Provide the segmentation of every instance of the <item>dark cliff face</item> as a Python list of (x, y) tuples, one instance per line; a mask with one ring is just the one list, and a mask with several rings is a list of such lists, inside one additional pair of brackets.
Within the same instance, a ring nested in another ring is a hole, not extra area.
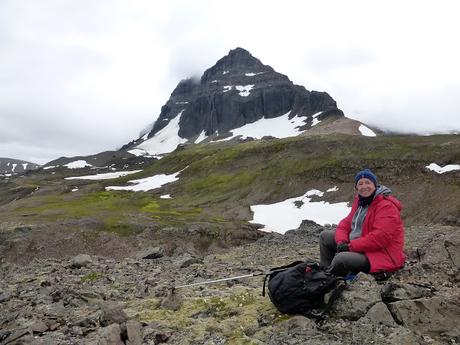
[(331, 115), (343, 116), (342, 111), (338, 109), (335, 101), (325, 92), (308, 91), (304, 87), (293, 84), (285, 75), (278, 73), (242, 48), (236, 48), (210, 68), (204, 72), (200, 80), (187, 79), (180, 82), (165, 105), (161, 108), (161, 113), (148, 137), (152, 137), (181, 112), (179, 136), (189, 139), (200, 134), (204, 131), (206, 135), (219, 134), (224, 134), (229, 131), (262, 118), (274, 118), (290, 112), (290, 118), (296, 115), (307, 117), (306, 128), (312, 123), (312, 115), (322, 111), (319, 120)]
[(31, 170), (36, 169), (40, 166), (39, 165), (34, 163), (29, 162), (10, 158), (0, 158), (0, 174), (4, 174), (21, 173), (25, 172), (27, 170)]

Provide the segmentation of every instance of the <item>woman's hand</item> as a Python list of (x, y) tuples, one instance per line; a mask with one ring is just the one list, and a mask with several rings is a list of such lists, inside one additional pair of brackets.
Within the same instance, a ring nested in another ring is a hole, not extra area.
[(337, 244), (337, 250), (336, 248), (337, 253), (344, 252), (348, 252), (349, 250), (349, 244), (345, 242), (344, 242)]

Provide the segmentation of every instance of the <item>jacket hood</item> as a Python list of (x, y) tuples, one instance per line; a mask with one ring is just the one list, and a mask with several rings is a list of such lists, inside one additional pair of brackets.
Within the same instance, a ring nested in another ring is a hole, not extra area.
[(382, 194), (383, 196), (387, 196), (391, 195), (392, 192), (391, 189), (383, 185), (379, 185), (377, 188), (375, 195), (375, 198), (378, 195)]
[(374, 200), (379, 196), (381, 195), (381, 197), (392, 202), (401, 212), (402, 209), (402, 203), (390, 194), (392, 194), (392, 193), (391, 189), (383, 185), (379, 185), (376, 191), (375, 195)]

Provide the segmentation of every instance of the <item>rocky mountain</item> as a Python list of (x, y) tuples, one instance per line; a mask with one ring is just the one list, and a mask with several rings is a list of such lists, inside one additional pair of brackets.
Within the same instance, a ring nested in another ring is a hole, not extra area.
[[(0, 345), (39, 344), (80, 345), (115, 344), (338, 344), (456, 344), (460, 342), (459, 306), (460, 242), (460, 135), (417, 136), (401, 135), (370, 137), (369, 128), (344, 116), (327, 94), (311, 92), (297, 86), (241, 49), (236, 49), (203, 74), (200, 82), (182, 81), (162, 110), (162, 115), (149, 134), (119, 151), (110, 151), (85, 157), (59, 158), (43, 167), (0, 180)], [(255, 279), (172, 290), (173, 286), (261, 271), (297, 260), (318, 259), (318, 236), (321, 230), (335, 227), (328, 217), (347, 210), (354, 195), (352, 182), (356, 171), (368, 166), (404, 205), (402, 214), (406, 227), (406, 267), (385, 281), (378, 281), (371, 275), (360, 274), (348, 287), (327, 318), (319, 322), (305, 317), (281, 315), (266, 297), (260, 296), (261, 280)], [(259, 206), (270, 206), (269, 217), (288, 225), (284, 234), (260, 230), (269, 223), (255, 220)], [(281, 128), (287, 137), (268, 135), (261, 128)], [(137, 156), (126, 151), (153, 155), (170, 152), (159, 159), (143, 155)], [(318, 225), (311, 220), (319, 214), (325, 217)], [(209, 141), (213, 144), (178, 145)], [(314, 212), (301, 213), (312, 205)], [(227, 113), (228, 106), (238, 111)]]
[(144, 157), (140, 159), (125, 151), (106, 151), (95, 154), (86, 156), (61, 157), (42, 165), (45, 170), (53, 168), (65, 167), (74, 162), (78, 161), (84, 166), (99, 170), (108, 168), (119, 169), (123, 169), (124, 166), (142, 165), (152, 159), (148, 157)]
[(182, 143), (196, 143), (214, 141), (236, 137), (244, 138), (250, 137), (259, 139), (264, 136), (282, 137), (296, 135), (318, 126), (321, 122), (328, 123), (338, 120), (347, 123), (352, 123), (351, 129), (341, 125), (342, 131), (346, 128), (347, 133), (360, 134), (358, 128), (360, 124), (344, 117), (333, 98), (325, 92), (309, 91), (302, 86), (296, 85), (286, 76), (275, 71), (272, 67), (265, 65), (243, 48), (236, 48), (222, 58), (213, 66), (205, 71), (199, 80), (195, 79), (182, 80), (177, 86), (166, 103), (162, 108), (159, 116), (150, 132), (146, 133), (140, 138), (122, 147), (136, 154), (159, 154), (170, 152)]
[(9, 158), (0, 158), (0, 175), (8, 175), (18, 173), (22, 173), (28, 170), (31, 170), (36, 169), (41, 166), (40, 165), (33, 163), (21, 160)]

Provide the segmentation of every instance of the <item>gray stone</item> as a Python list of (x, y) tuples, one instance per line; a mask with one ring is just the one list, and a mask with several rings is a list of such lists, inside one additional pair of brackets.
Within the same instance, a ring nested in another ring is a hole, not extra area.
[(36, 321), (29, 327), (32, 332), (34, 333), (38, 333), (40, 334), (46, 332), (49, 328), (47, 324), (43, 321), (39, 321)]
[(381, 302), (380, 287), (372, 276), (364, 273), (359, 273), (353, 282), (349, 286), (347, 290), (343, 291), (342, 296), (336, 301), (335, 312), (338, 317), (350, 320), (357, 320), (365, 315), (371, 308), (373, 306), (379, 302)]
[(179, 310), (182, 306), (183, 300), (180, 294), (175, 292), (174, 290), (170, 290), (167, 296), (163, 299), (161, 303), (161, 307), (175, 311)]
[(2, 345), (10, 344), (11, 343), (29, 334), (30, 333), (29, 329), (21, 329), (23, 330), (19, 330), (15, 331), (6, 338), (1, 344)]
[(381, 324), (389, 326), (397, 326), (397, 325), (392, 316), (389, 310), (386, 305), (382, 302), (378, 302), (373, 306), (370, 309), (367, 313), (364, 318), (368, 319), (371, 323), (376, 324)]
[(284, 322), (279, 323), (274, 327), (277, 332), (284, 332), (293, 333), (291, 332), (306, 334), (312, 334), (316, 332), (317, 328), (315, 322), (312, 320), (303, 316), (295, 316)]
[(12, 296), (10, 292), (6, 291), (1, 293), (0, 294), (0, 303), (6, 302), (6, 301), (10, 300)]
[(407, 300), (394, 302), (389, 304), (392, 314), (396, 317), (398, 322), (413, 331), (420, 334), (425, 334), (437, 336), (444, 334), (454, 337), (460, 337), (460, 294), (449, 296), (437, 296), (430, 298), (424, 298), (413, 300)]
[(92, 260), (90, 255), (84, 254), (79, 254), (71, 259), (71, 264), (70, 262), (71, 267), (76, 268), (86, 267), (92, 263)]
[[(447, 240), (443, 243), (449, 256), (454, 266), (458, 269), (460, 269), (460, 245), (459, 243), (452, 240)], [(457, 222), (460, 222), (460, 219), (457, 219)]]
[(382, 299), (387, 302), (393, 302), (403, 300), (415, 299), (425, 297), (429, 297), (433, 296), (434, 289), (428, 286), (425, 286), (407, 283), (399, 283), (397, 284), (391, 281), (390, 280), (382, 289)]
[(142, 336), (141, 325), (138, 321), (132, 320), (126, 321), (127, 337), (126, 345), (141, 345), (142, 343)]
[(388, 344), (395, 344), (414, 345), (418, 345), (423, 344), (418, 336), (408, 329), (403, 327), (399, 327), (387, 337)]
[(120, 325), (116, 324), (111, 324), (111, 325), (101, 328), (98, 333), (100, 338), (97, 340), (99, 340), (98, 345), (125, 345), (121, 339), (121, 330)]
[(181, 257), (177, 259), (176, 264), (179, 268), (184, 268), (188, 267), (193, 264), (202, 264), (203, 262), (203, 260), (192, 256), (189, 254), (185, 254)]
[(136, 258), (139, 259), (155, 259), (160, 258), (164, 256), (164, 250), (160, 247), (151, 247), (143, 250), (136, 254)]
[(115, 302), (104, 302), (101, 307), (102, 312), (100, 318), (101, 325), (105, 326), (114, 323), (120, 324), (126, 322), (128, 318), (126, 314), (123, 309), (122, 305)]

